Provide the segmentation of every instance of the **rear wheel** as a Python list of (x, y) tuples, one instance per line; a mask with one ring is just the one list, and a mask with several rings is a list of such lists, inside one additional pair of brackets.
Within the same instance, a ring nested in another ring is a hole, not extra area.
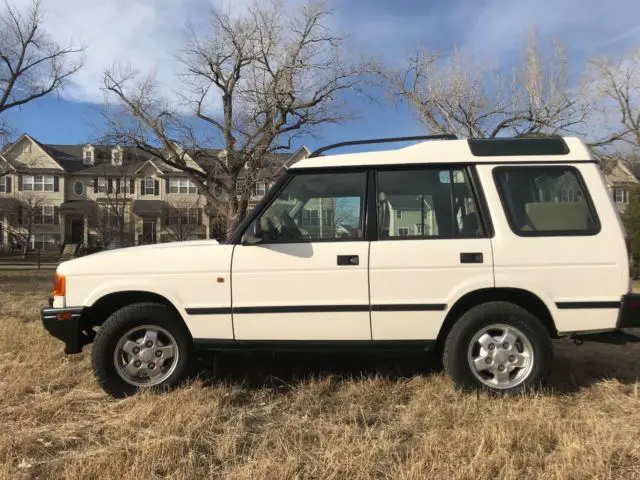
[(455, 324), (445, 342), (443, 361), (446, 371), (460, 388), (467, 390), (476, 390), (487, 389), (495, 392), (512, 393), (540, 384), (549, 374), (553, 360), (553, 347), (547, 331), (538, 319), (524, 308), (507, 302), (491, 302), (474, 307), (465, 313)]
[(186, 329), (175, 313), (165, 305), (152, 303), (140, 303), (126, 306), (112, 314), (101, 327), (94, 342), (92, 360), (94, 372), (102, 388), (114, 397), (122, 397), (136, 393), (138, 390), (151, 388), (165, 390), (178, 384), (186, 375), (192, 356), (192, 341)]

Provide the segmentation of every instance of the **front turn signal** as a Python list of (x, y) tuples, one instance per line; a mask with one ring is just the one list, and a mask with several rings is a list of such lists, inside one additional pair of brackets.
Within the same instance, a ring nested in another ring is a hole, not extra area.
[(59, 296), (65, 296), (66, 290), (66, 280), (65, 276), (60, 274), (56, 271), (54, 278), (54, 284), (52, 294), (54, 297)]

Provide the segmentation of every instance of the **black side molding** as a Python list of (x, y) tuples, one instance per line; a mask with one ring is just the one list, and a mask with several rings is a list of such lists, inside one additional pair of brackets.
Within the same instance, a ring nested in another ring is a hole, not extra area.
[(249, 306), (229, 308), (225, 307), (199, 308), (188, 308), (184, 311), (189, 315), (239, 314), (257, 314), (280, 313), (321, 313), (344, 312), (362, 312), (377, 311), (398, 312), (421, 311), (443, 311), (447, 309), (447, 304), (379, 304), (371, 305), (364, 304), (360, 305), (307, 305), (285, 306)]
[(558, 309), (618, 309), (621, 305), (621, 301), (582, 301), (580, 302), (557, 302), (556, 305)]

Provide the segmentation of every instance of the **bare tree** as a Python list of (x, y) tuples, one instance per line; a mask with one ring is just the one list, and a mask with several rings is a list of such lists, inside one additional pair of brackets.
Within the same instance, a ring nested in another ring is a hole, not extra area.
[(640, 48), (636, 47), (618, 59), (608, 57), (594, 58), (589, 63), (588, 81), (591, 89), (590, 93), (595, 103), (594, 113), (600, 117), (593, 120), (599, 126), (599, 130), (607, 133), (598, 135), (592, 143), (593, 147), (601, 147), (609, 145), (615, 142), (623, 143), (632, 148), (640, 148)]
[(104, 194), (98, 200), (96, 215), (95, 229), (103, 247), (107, 248), (115, 242), (122, 246), (131, 245), (134, 227), (130, 211), (132, 199), (136, 186), (135, 172), (132, 171), (132, 167), (139, 158), (128, 150), (123, 149), (122, 165), (112, 165), (105, 159), (103, 164), (102, 175), (96, 179), (93, 187), (96, 192)]
[[(207, 36), (192, 30), (183, 49), (181, 74), (183, 110), (160, 97), (157, 84), (151, 76), (140, 81), (130, 70), (113, 68), (105, 73), (105, 90), (116, 98), (132, 120), (123, 122), (123, 116), (111, 115), (114, 133), (127, 139), (166, 163), (187, 173), (207, 200), (207, 215), (224, 215), (230, 232), (245, 215), (253, 187), (259, 179), (271, 153), (289, 149), (297, 136), (309, 133), (322, 124), (341, 122), (348, 118), (342, 93), (358, 88), (362, 81), (363, 66), (345, 60), (341, 38), (330, 30), (328, 23), (330, 11), (321, 5), (309, 4), (290, 14), (279, 1), (269, 3), (257, 2), (240, 15), (234, 16), (220, 8), (214, 9), (211, 16), (211, 28)], [(187, 153), (204, 168), (204, 172), (187, 162)], [(213, 154), (210, 147), (223, 145), (224, 155)], [(238, 181), (241, 176), (246, 177), (240, 187)]]
[(418, 50), (409, 56), (406, 67), (399, 70), (380, 68), (378, 73), (387, 85), (388, 92), (394, 100), (407, 103), (429, 132), (436, 134), (454, 134), (464, 137), (492, 138), (506, 134), (520, 136), (563, 133), (577, 128), (583, 124), (586, 114), (579, 89), (569, 89), (567, 84), (565, 48), (559, 43), (555, 43), (552, 57), (547, 61), (541, 56), (537, 43), (537, 36), (534, 30), (529, 38), (519, 64), (514, 66), (509, 77), (491, 68), (489, 59), (474, 60), (456, 50), (449, 56), (423, 49)]
[(39, 0), (34, 0), (29, 7), (21, 11), (5, 0), (5, 7), (0, 13), (0, 138), (6, 141), (10, 135), (10, 127), (2, 117), (2, 113), (61, 90), (69, 78), (81, 68), (83, 61), (81, 54), (84, 48), (71, 45), (62, 46), (53, 41), (43, 27), (44, 15)]
[(49, 223), (48, 216), (44, 214), (43, 207), (48, 207), (52, 212), (52, 218), (49, 224), (58, 224), (57, 212), (53, 205), (49, 203), (46, 197), (39, 192), (21, 191), (23, 192), (16, 193), (15, 197), (18, 203), (18, 208), (9, 212), (4, 212), (10, 220), (5, 227), (7, 231), (21, 249), (24, 257), (29, 249), (32, 238), (35, 232), (35, 226)]
[(169, 241), (180, 241), (191, 240), (194, 236), (201, 228), (203, 224), (203, 207), (201, 199), (196, 196), (184, 196), (172, 201), (170, 209), (166, 212), (164, 220), (165, 231)]

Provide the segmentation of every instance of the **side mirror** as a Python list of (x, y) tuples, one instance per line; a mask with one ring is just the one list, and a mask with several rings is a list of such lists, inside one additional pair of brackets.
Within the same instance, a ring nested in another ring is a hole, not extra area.
[(242, 245), (252, 245), (261, 243), (263, 239), (263, 231), (262, 231), (260, 219), (258, 217), (252, 224), (242, 237)]

